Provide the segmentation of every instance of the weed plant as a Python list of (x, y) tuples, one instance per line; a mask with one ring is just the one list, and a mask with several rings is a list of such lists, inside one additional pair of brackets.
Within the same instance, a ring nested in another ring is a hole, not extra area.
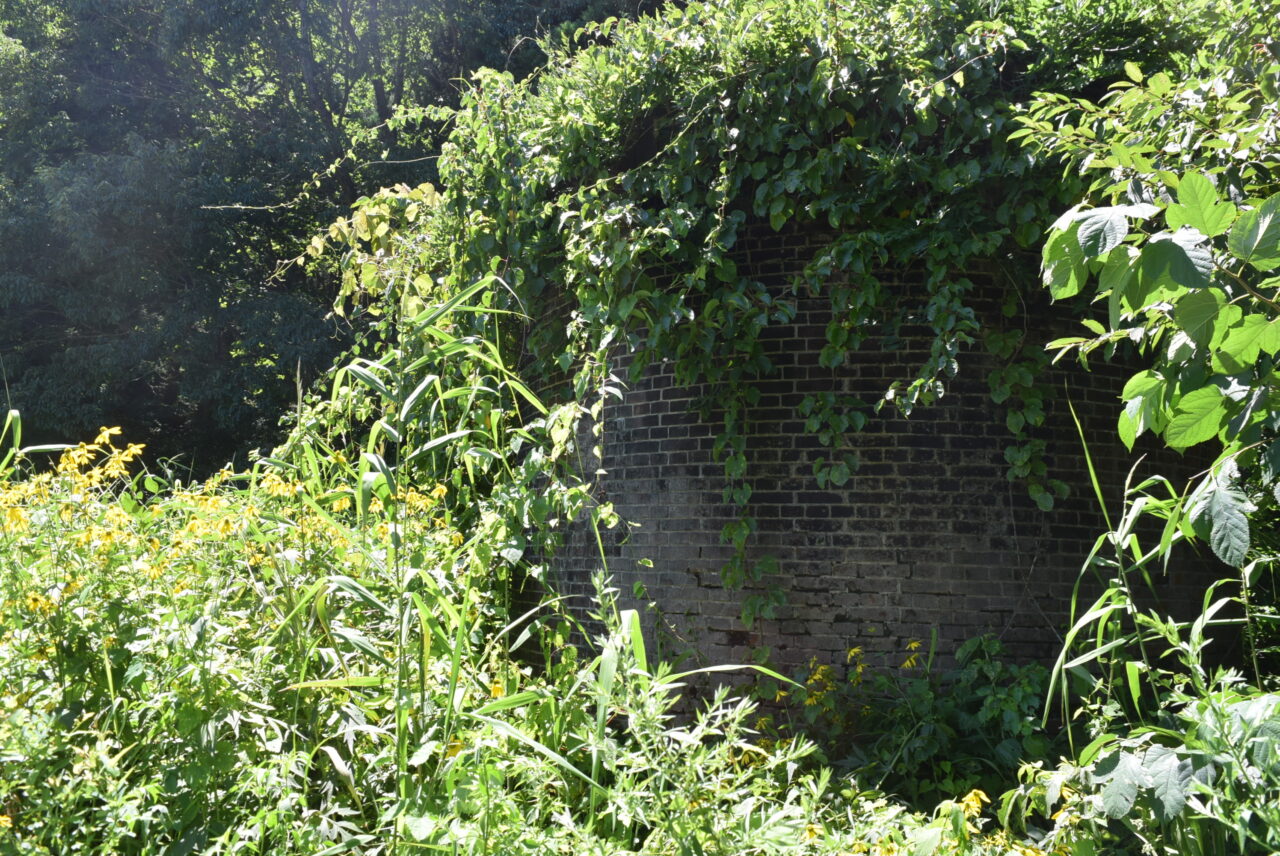
[[(863, 789), (814, 763), (814, 745), (799, 736), (765, 742), (751, 727), (755, 704), (720, 689), (680, 720), (673, 716), (686, 677), (648, 659), (636, 613), (618, 613), (602, 580), (595, 616), (607, 631), (585, 650), (568, 644), (573, 620), (553, 597), (523, 617), (508, 614), (504, 591), (475, 538), (503, 531), (483, 511), (458, 507), (459, 489), (443, 483), (387, 491), (338, 451), (311, 449), (309, 474), (268, 465), (195, 484), (167, 483), (139, 468), (140, 446), (118, 444), (115, 429), (104, 429), (94, 441), (56, 450), (50, 467), (33, 467), (40, 452), (11, 446), (0, 483), (0, 762), (0, 852), (7, 854), (135, 854), (634, 853), (664, 854), (1012, 852), (1007, 835), (982, 833), (983, 794), (943, 803), (931, 818)], [(20, 422), (11, 414), (5, 432), (17, 435)]]
[(1040, 664), (1015, 665), (1006, 661), (1000, 641), (989, 635), (968, 640), (956, 650), (952, 669), (939, 666), (936, 634), (927, 648), (923, 640), (910, 639), (898, 657), (872, 667), (860, 646), (848, 650), (845, 664), (821, 664), (815, 659), (789, 686), (767, 678), (758, 682), (757, 694), (764, 701), (782, 705), (779, 713), (767, 716), (763, 728), (775, 734), (800, 732), (815, 740), (825, 760), (871, 787), (898, 796), (917, 809), (927, 811), (944, 799), (957, 799), (973, 791), (998, 794), (1017, 784), (1014, 775), (1021, 762), (1047, 761), (1056, 756), (1054, 740), (1039, 723), (1049, 672)]

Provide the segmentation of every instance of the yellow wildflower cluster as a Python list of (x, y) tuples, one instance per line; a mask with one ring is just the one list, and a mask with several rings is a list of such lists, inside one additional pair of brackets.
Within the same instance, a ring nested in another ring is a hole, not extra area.
[(834, 670), (829, 664), (818, 664), (816, 656), (809, 663), (810, 674), (806, 681), (807, 693), (804, 700), (806, 706), (817, 706), (827, 694), (836, 689)]
[[(110, 439), (122, 430), (117, 427), (101, 429), (93, 443), (81, 443), (62, 452), (53, 472), (43, 472), (22, 480), (0, 482), (0, 533), (15, 536), (27, 532), (32, 526), (36, 509), (48, 506), (57, 499), (57, 508), (51, 512), (61, 521), (70, 523), (80, 515), (92, 513), (90, 506), (98, 489), (127, 475), (128, 467), (144, 450), (142, 444), (129, 444), (123, 448), (116, 447)], [(118, 516), (104, 522), (109, 526), (118, 525)], [(124, 510), (112, 507), (113, 514), (126, 516)]]
[(908, 655), (902, 663), (901, 668), (905, 670), (915, 668), (919, 665), (920, 651), (922, 645), (922, 641), (918, 639), (909, 639), (906, 645)]

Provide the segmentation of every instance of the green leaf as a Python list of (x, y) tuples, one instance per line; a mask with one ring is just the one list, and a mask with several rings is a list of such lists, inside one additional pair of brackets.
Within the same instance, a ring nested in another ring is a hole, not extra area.
[(1054, 299), (1064, 299), (1079, 293), (1087, 277), (1086, 259), (1077, 237), (1079, 225), (1074, 223), (1064, 230), (1054, 232), (1045, 244), (1042, 257), (1042, 280)]
[(940, 827), (930, 826), (912, 831), (910, 835), (912, 856), (931, 856), (939, 851), (944, 830)]
[(1180, 450), (1215, 437), (1226, 420), (1227, 414), (1226, 401), (1217, 386), (1207, 386), (1193, 391), (1182, 398), (1175, 407), (1173, 417), (1164, 432), (1165, 441), (1173, 448)]
[(1085, 256), (1090, 257), (1101, 256), (1120, 244), (1128, 231), (1128, 222), (1123, 214), (1112, 208), (1099, 208), (1085, 213), (1079, 221), (1077, 240)]
[(1161, 822), (1167, 823), (1180, 814), (1186, 803), (1186, 799), (1194, 775), (1191, 761), (1180, 758), (1175, 751), (1165, 746), (1155, 745), (1147, 749), (1143, 761), (1155, 798), (1155, 809), (1157, 817)]
[(1142, 413), (1141, 400), (1135, 399), (1129, 403), (1121, 413), (1118, 419), (1117, 430), (1119, 436), (1127, 449), (1132, 450), (1137, 436), (1141, 434), (1144, 427), (1139, 421)]
[(1141, 293), (1129, 297), (1135, 310), (1156, 301), (1175, 297), (1180, 289), (1201, 288), (1209, 286), (1209, 276), (1212, 270), (1212, 259), (1208, 249), (1193, 240), (1185, 231), (1173, 234), (1165, 233), (1154, 237), (1142, 250), (1138, 265)]
[(1219, 202), (1218, 193), (1208, 178), (1199, 173), (1190, 173), (1182, 177), (1177, 190), (1178, 203), (1170, 206), (1166, 211), (1166, 220), (1170, 229), (1175, 230), (1188, 225), (1209, 237), (1213, 237), (1224, 234), (1235, 218), (1237, 209), (1233, 204)]
[(1109, 818), (1117, 819), (1125, 817), (1132, 808), (1139, 789), (1149, 783), (1142, 764), (1137, 757), (1129, 753), (1121, 751), (1107, 757), (1098, 764), (1094, 777), (1097, 782), (1105, 782), (1102, 792), (1103, 809)]
[(1251, 314), (1244, 317), (1240, 324), (1229, 329), (1214, 356), (1215, 370), (1220, 366), (1224, 373), (1234, 373), (1254, 364), (1262, 352), (1273, 355), (1280, 349), (1280, 326), (1262, 314)]
[(1236, 257), (1261, 271), (1268, 271), (1280, 266), (1280, 194), (1276, 194), (1264, 202), (1260, 207), (1244, 213), (1231, 229), (1228, 238), (1228, 250)]
[(1210, 545), (1216, 555), (1225, 563), (1233, 567), (1243, 566), (1251, 541), (1248, 514), (1256, 509), (1241, 489), (1226, 477), (1218, 476), (1208, 487), (1207, 492), (1193, 514), (1194, 519), (1206, 515), (1211, 526)]
[(432, 815), (415, 816), (402, 814), (398, 819), (404, 829), (412, 839), (420, 842), (428, 840), (440, 825)]
[(1216, 289), (1206, 288), (1187, 293), (1177, 300), (1174, 312), (1174, 320), (1197, 345), (1207, 346), (1213, 337), (1215, 325), (1221, 308), (1226, 302), (1223, 295)]

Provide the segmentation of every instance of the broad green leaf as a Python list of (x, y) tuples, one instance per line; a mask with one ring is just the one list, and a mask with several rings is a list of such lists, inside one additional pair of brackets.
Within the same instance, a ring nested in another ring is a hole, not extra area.
[(1167, 384), (1166, 379), (1152, 370), (1144, 370), (1133, 375), (1125, 384), (1121, 395), (1125, 400), (1141, 396), (1148, 397), (1154, 395), (1162, 395)]
[(1163, 429), (1168, 417), (1164, 401), (1168, 385), (1167, 379), (1153, 371), (1147, 370), (1132, 376), (1124, 387), (1121, 398), (1126, 402), (1119, 428), (1122, 438), (1131, 449), (1135, 438), (1148, 430), (1159, 432)]
[(1213, 270), (1213, 259), (1207, 249), (1191, 234), (1179, 229), (1179, 232), (1158, 234), (1143, 248), (1140, 260), (1143, 275), (1159, 284), (1183, 288), (1205, 288)]
[(1108, 322), (1112, 330), (1121, 326), (1121, 315), (1124, 310), (1132, 311), (1133, 307), (1126, 304), (1125, 298), (1134, 279), (1136, 263), (1139, 254), (1136, 248), (1123, 244), (1112, 249), (1107, 255), (1106, 261), (1099, 275), (1099, 290), (1108, 294)]
[(1107, 253), (1122, 242), (1128, 231), (1128, 221), (1122, 214), (1111, 208), (1100, 208), (1088, 212), (1080, 218), (1077, 235), (1078, 244), (1086, 257), (1096, 257)]
[(928, 826), (913, 831), (910, 835), (912, 856), (931, 856), (939, 851), (942, 841), (943, 827)]
[(1066, 230), (1054, 232), (1046, 243), (1043, 251), (1042, 274), (1043, 284), (1048, 287), (1054, 299), (1064, 299), (1079, 293), (1087, 277), (1086, 259), (1077, 238), (1079, 224), (1072, 224)]
[(1137, 265), (1138, 274), (1136, 288), (1131, 284), (1126, 296), (1133, 309), (1140, 309), (1155, 302), (1176, 299), (1181, 291), (1186, 289), (1203, 288), (1209, 284), (1208, 274), (1212, 267), (1212, 261), (1207, 250), (1202, 247), (1193, 250), (1194, 259), (1183, 242), (1174, 240), (1172, 235), (1166, 233), (1153, 238), (1142, 250)]
[(1175, 230), (1188, 225), (1209, 237), (1215, 237), (1227, 231), (1235, 217), (1237, 209), (1232, 204), (1219, 202), (1218, 193), (1207, 177), (1198, 173), (1189, 173), (1181, 179), (1177, 192), (1178, 203), (1170, 206), (1166, 211), (1166, 220), (1170, 229)]
[(1214, 356), (1222, 359), (1225, 366), (1227, 358), (1240, 365), (1237, 371), (1243, 368), (1254, 364), (1262, 352), (1274, 356), (1280, 349), (1280, 326), (1274, 321), (1261, 314), (1251, 314), (1244, 317), (1240, 324), (1229, 329), (1219, 348), (1219, 353)]
[(1187, 334), (1193, 341), (1202, 346), (1206, 346), (1211, 341), (1220, 310), (1225, 303), (1224, 297), (1217, 289), (1205, 288), (1187, 293), (1177, 300), (1174, 312), (1174, 320)]
[(1182, 398), (1175, 407), (1173, 416), (1164, 433), (1165, 440), (1172, 448), (1180, 450), (1215, 437), (1227, 419), (1226, 401), (1217, 386), (1208, 386), (1193, 391)]
[(1144, 764), (1155, 799), (1155, 808), (1158, 819), (1166, 823), (1181, 813), (1186, 803), (1186, 799), (1193, 777), (1193, 766), (1190, 761), (1180, 758), (1175, 751), (1165, 746), (1155, 745), (1147, 749), (1144, 758)]
[(1132, 414), (1131, 409), (1125, 408), (1118, 419), (1117, 432), (1120, 438), (1128, 450), (1132, 451), (1136, 439), (1141, 433), (1139, 424)]
[(1096, 781), (1105, 783), (1102, 789), (1102, 800), (1105, 813), (1113, 819), (1123, 818), (1128, 814), (1133, 805), (1140, 788), (1146, 786), (1149, 782), (1141, 761), (1135, 756), (1127, 752), (1120, 751), (1100, 761), (1094, 775)]
[(1244, 213), (1236, 222), (1228, 235), (1228, 249), (1235, 257), (1247, 262), (1260, 271), (1268, 271), (1280, 266), (1280, 194), (1276, 194), (1264, 202), (1260, 207)]
[(397, 818), (402, 827), (409, 835), (413, 839), (420, 842), (428, 840), (439, 827), (438, 821), (430, 815), (416, 816), (404, 814)]
[(1216, 555), (1225, 563), (1238, 568), (1243, 564), (1250, 545), (1250, 532), (1248, 515), (1255, 508), (1241, 489), (1225, 478), (1216, 478), (1210, 486), (1201, 506), (1202, 513), (1208, 517), (1211, 528), (1210, 545)]

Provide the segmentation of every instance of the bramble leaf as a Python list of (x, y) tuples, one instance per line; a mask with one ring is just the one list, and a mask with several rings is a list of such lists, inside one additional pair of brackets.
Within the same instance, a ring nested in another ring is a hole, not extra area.
[(1220, 474), (1204, 487), (1204, 492), (1192, 512), (1193, 521), (1207, 516), (1210, 527), (1210, 545), (1216, 555), (1226, 564), (1237, 567), (1243, 564), (1251, 542), (1248, 514), (1255, 510), (1255, 506), (1227, 474)]
[(1175, 230), (1183, 226), (1189, 226), (1209, 237), (1213, 237), (1224, 234), (1235, 218), (1237, 209), (1232, 204), (1219, 202), (1218, 193), (1207, 177), (1198, 173), (1191, 173), (1182, 177), (1177, 190), (1178, 203), (1170, 206), (1166, 211), (1166, 220), (1170, 229)]
[(1062, 231), (1054, 232), (1046, 242), (1043, 252), (1043, 283), (1049, 288), (1053, 299), (1064, 299), (1078, 294), (1087, 277), (1087, 267), (1085, 263), (1085, 256), (1077, 237), (1079, 225), (1073, 224)]
[(1226, 401), (1217, 386), (1207, 386), (1195, 390), (1184, 396), (1175, 407), (1173, 417), (1164, 432), (1166, 442), (1175, 449), (1181, 450), (1217, 436), (1227, 416)]
[(1193, 341), (1202, 346), (1208, 345), (1213, 338), (1215, 326), (1221, 309), (1225, 303), (1224, 297), (1217, 289), (1205, 288), (1184, 294), (1177, 302), (1174, 312), (1174, 319)]
[(1123, 214), (1112, 208), (1099, 208), (1088, 212), (1080, 218), (1077, 236), (1079, 245), (1086, 257), (1095, 257), (1107, 253), (1122, 242), (1128, 231), (1128, 223)]
[(1239, 259), (1247, 262), (1259, 271), (1268, 271), (1280, 266), (1280, 193), (1268, 199), (1259, 207), (1243, 214), (1231, 229), (1228, 238), (1228, 250)]

